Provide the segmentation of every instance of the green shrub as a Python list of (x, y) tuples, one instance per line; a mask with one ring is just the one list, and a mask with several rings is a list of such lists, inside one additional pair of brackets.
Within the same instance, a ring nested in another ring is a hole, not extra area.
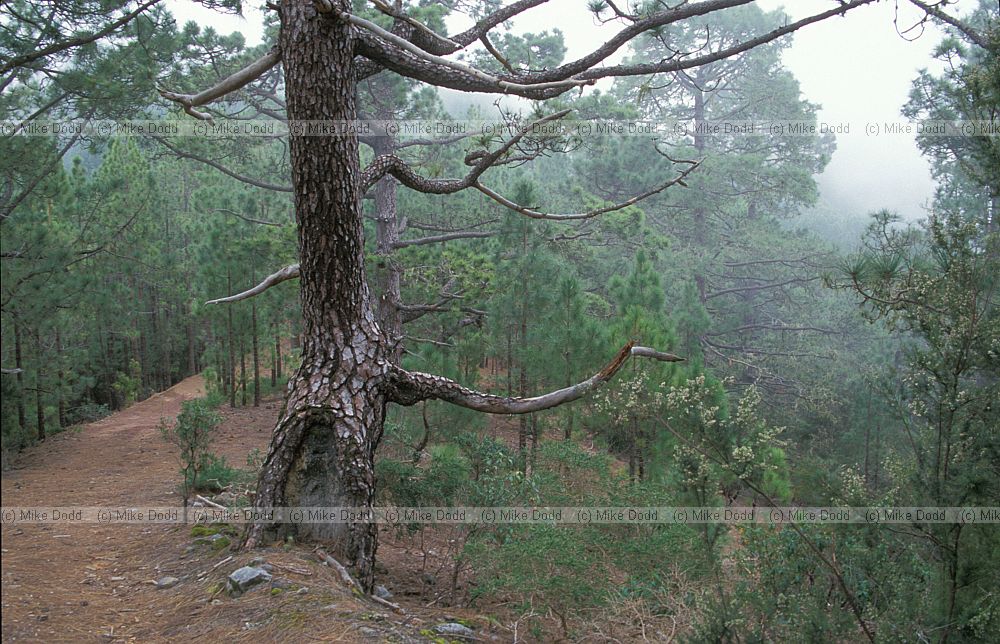
[(203, 462), (199, 468), (193, 489), (214, 492), (221, 491), (229, 485), (244, 478), (244, 473), (238, 469), (230, 466), (224, 457), (208, 453), (203, 456)]
[(172, 425), (161, 419), (159, 428), (163, 438), (178, 449), (181, 463), (182, 489), (185, 508), (189, 496), (203, 477), (207, 469), (219, 469), (219, 464), (214, 461), (208, 450), (213, 438), (214, 431), (221, 421), (220, 415), (209, 406), (205, 399), (196, 399), (182, 403), (182, 411)]
[(66, 410), (66, 421), (68, 426), (94, 422), (109, 415), (112, 412), (106, 404), (100, 404), (92, 402), (88, 402)]

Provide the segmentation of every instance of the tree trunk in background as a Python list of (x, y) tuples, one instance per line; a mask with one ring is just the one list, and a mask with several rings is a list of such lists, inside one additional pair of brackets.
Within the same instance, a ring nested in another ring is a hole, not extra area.
[[(564, 436), (565, 441), (571, 440), (573, 432), (574, 422), (574, 412), (575, 406), (571, 405), (567, 408), (568, 414), (568, 418)], [(565, 366), (565, 386), (573, 385), (570, 361), (570, 351), (564, 352)]]
[(22, 348), (22, 335), (20, 326), (15, 317), (14, 328), (15, 352), (15, 368), (17, 369), (16, 378), (19, 392), (18, 401), (18, 421), (21, 432), (25, 434), (27, 430), (26, 419), (26, 409), (25, 398), (26, 394), (24, 386), (24, 368)]
[(66, 407), (64, 385), (64, 371), (62, 365), (63, 364), (61, 334), (57, 325), (55, 331), (55, 344), (57, 371), (57, 388), (58, 420), (60, 428), (67, 428)]
[(260, 403), (260, 377), (259, 354), (259, 344), (257, 322), (257, 313), (256, 302), (253, 300), (251, 308), (252, 354), (253, 372), (254, 386), (253, 407), (259, 407)]
[[(372, 507), (374, 495), (374, 454), (382, 433), (386, 401), (386, 379), (390, 358), (385, 352), (386, 340), (375, 322), (365, 275), (364, 234), (357, 178), (360, 174), (357, 139), (353, 136), (317, 137), (292, 133), (290, 145), (300, 264), (300, 290), (304, 325), (302, 363), (289, 382), (286, 401), (261, 471), (255, 507), (298, 506)], [(288, 119), (298, 121), (355, 120), (354, 52), (349, 23), (318, 15), (312, 3), (282, 3), (280, 44), (285, 75)], [(243, 547), (253, 547), (265, 539), (293, 531), (300, 538), (331, 542), (331, 553), (349, 565), (366, 591), (372, 589), (377, 533), (374, 523), (348, 523), (272, 524), (256, 523), (248, 529)], [(337, 2), (342, 9), (349, 10), (347, 2)]]
[[(391, 176), (385, 176), (374, 186), (376, 229), (376, 245), (375, 280), (378, 290), (376, 311), (378, 324), (389, 340), (392, 348), (389, 353), (394, 363), (398, 365), (402, 358), (403, 323), (400, 307), (402, 303), (401, 290), (401, 279), (402, 269), (395, 257), (396, 245), (400, 239), (401, 232), (397, 215), (397, 181)], [(377, 76), (371, 80), (373, 87), (372, 92), (378, 105), (375, 114), (375, 119), (386, 121), (393, 119), (395, 115), (392, 110), (392, 96), (384, 78)], [(396, 153), (396, 142), (393, 136), (378, 136), (372, 141), (375, 155)]]
[(174, 385), (173, 378), (174, 373), (172, 367), (173, 345), (171, 339), (171, 306), (168, 301), (163, 308), (163, 319), (161, 329), (163, 344), (163, 361), (164, 390)]
[(272, 327), (274, 332), (275, 343), (271, 346), (271, 374), (270, 376), (272, 389), (276, 388), (277, 384), (277, 375), (278, 371), (277, 358), (277, 352), (279, 348), (279, 340), (277, 332), (277, 325), (272, 322)]
[(35, 382), (35, 390), (37, 433), (37, 440), (44, 441), (46, 437), (44, 405), (43, 396), (44, 373), (43, 368), (43, 354), (40, 334), (37, 327), (34, 332), (35, 348), (36, 373)]
[(247, 396), (247, 383), (246, 354), (244, 334), (240, 334), (240, 341), (239, 349), (240, 355), (240, 377), (241, 399), (241, 406), (247, 406), (248, 397)]
[(513, 383), (512, 385), (513, 371), (512, 344), (512, 327), (508, 324), (507, 329), (506, 363), (507, 375), (507, 396), (509, 397), (513, 396)]
[(191, 312), (188, 306), (185, 315), (189, 321), (186, 326), (187, 346), (187, 375), (192, 375), (198, 372), (195, 354), (195, 330)]
[[(522, 398), (527, 397), (528, 393), (527, 386), (527, 376), (526, 361), (527, 349), (524, 345), (527, 341), (527, 290), (525, 289), (522, 296), (520, 315), (519, 344), (518, 361), (519, 365), (519, 381), (518, 396)], [(520, 455), (524, 464), (524, 472), (527, 473), (527, 450), (528, 426), (529, 418), (522, 414), (519, 418), (519, 426), (518, 443)], [(526, 246), (526, 234), (523, 240), (523, 247)], [(523, 248), (523, 253), (527, 250)]]
[[(227, 367), (229, 386), (230, 407), (235, 409), (236, 405), (235, 361), (234, 354), (235, 350), (233, 332), (233, 311), (232, 307), (227, 307), (227, 330), (228, 362)], [(231, 271), (227, 269), (227, 290), (228, 294), (233, 294), (232, 287)]]
[(225, 365), (225, 361), (220, 347), (216, 344), (216, 350), (214, 351), (215, 361), (217, 372), (217, 377), (220, 383), (221, 391), (224, 396), (228, 394), (228, 384), (226, 374), (227, 370)]
[[(146, 326), (141, 317), (141, 313), (137, 320), (137, 326), (139, 334), (138, 349), (138, 355), (140, 378), (140, 386), (137, 395), (137, 400), (144, 399), (146, 391), (153, 390), (156, 386), (154, 381), (150, 376), (150, 367), (148, 337)], [(142, 289), (140, 285), (139, 290), (141, 296)], [(140, 296), (139, 302), (143, 301)]]

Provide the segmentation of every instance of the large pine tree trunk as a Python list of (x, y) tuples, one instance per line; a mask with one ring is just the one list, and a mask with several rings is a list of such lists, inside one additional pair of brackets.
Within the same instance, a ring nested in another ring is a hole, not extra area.
[[(304, 322), (302, 364), (289, 382), (286, 401), (261, 472), (255, 504), (258, 508), (284, 506), (372, 506), (374, 491), (374, 452), (381, 436), (386, 402), (385, 378), (388, 367), (384, 339), (374, 318), (365, 277), (363, 229), (357, 181), (359, 174), (358, 142), (355, 136), (318, 137), (292, 134), (290, 142), (299, 249), (301, 299)], [(354, 120), (355, 112), (353, 53), (349, 26), (330, 16), (318, 16), (312, 3), (286, 2), (281, 5), (282, 28), (280, 41), (290, 121)], [(373, 523), (348, 524), (283, 524), (278, 529), (260, 522), (250, 527), (243, 546), (250, 547), (288, 531), (299, 539), (328, 541), (333, 554), (353, 569), (361, 585), (371, 589), (377, 532)]]

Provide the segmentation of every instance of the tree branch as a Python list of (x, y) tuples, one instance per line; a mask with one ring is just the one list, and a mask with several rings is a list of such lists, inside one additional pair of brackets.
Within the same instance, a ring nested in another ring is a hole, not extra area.
[(820, 279), (820, 276), (808, 278), (792, 278), (781, 282), (743, 287), (737, 287), (726, 289), (706, 295), (706, 300), (733, 293), (750, 292), (754, 292), (776, 288), (780, 288), (791, 284), (812, 282)]
[(334, 10), (340, 18), (373, 35), (374, 39), (360, 34), (359, 43), (368, 46), (359, 53), (396, 71), (394, 65), (399, 65), (407, 61), (414, 67), (424, 67), (427, 72), (435, 71), (439, 74), (448, 72), (457, 73), (474, 84), (492, 88), (484, 91), (519, 94), (556, 89), (563, 91), (576, 87), (593, 84), (593, 81), (566, 78), (547, 82), (539, 82), (522, 83), (495, 76), (471, 66), (430, 53), (407, 40), (388, 31), (368, 20), (347, 12), (338, 12)]
[(565, 109), (537, 120), (521, 128), (495, 151), (481, 153), (469, 173), (461, 179), (430, 180), (418, 174), (398, 156), (391, 154), (380, 155), (373, 160), (361, 174), (360, 184), (362, 192), (366, 192), (379, 180), (387, 174), (392, 175), (404, 185), (412, 189), (429, 194), (451, 194), (473, 186), (482, 174), (496, 163), (529, 132), (545, 123), (559, 119), (567, 115), (571, 110)]
[(260, 188), (280, 192), (286, 192), (291, 193), (293, 190), (291, 186), (278, 185), (251, 178), (236, 172), (215, 161), (190, 152), (183, 151), (169, 143), (165, 139), (154, 136), (152, 138), (181, 158), (185, 158), (195, 160), (210, 166), (229, 176), (242, 182)]
[(620, 203), (577, 214), (553, 214), (543, 213), (512, 201), (477, 182), (473, 186), (478, 190), (498, 203), (522, 215), (535, 219), (563, 221), (589, 219), (610, 212), (620, 210), (635, 204), (674, 185), (686, 185), (684, 179), (701, 163), (697, 161), (679, 161), (691, 165), (675, 177), (660, 185)]
[(204, 105), (241, 88), (266, 73), (280, 61), (280, 54), (277, 48), (273, 48), (266, 54), (246, 67), (221, 80), (214, 86), (194, 95), (174, 93), (160, 88), (159, 93), (165, 98), (182, 105), (188, 114), (202, 120), (212, 120), (209, 114), (192, 109), (198, 106)]
[[(849, 2), (844, 2), (837, 7), (808, 17), (773, 30), (764, 34), (709, 54), (687, 58), (632, 65), (621, 65), (598, 68), (589, 68), (576, 75), (580, 79), (597, 80), (603, 78), (642, 75), (681, 71), (694, 68), (721, 61), (775, 40), (809, 25), (837, 15), (842, 15), (851, 10), (878, 0), (853, 0)], [(546, 79), (561, 68), (545, 74)], [(747, 4), (740, 2), (736, 4)]]
[(151, 7), (161, 0), (147, 0), (132, 11), (101, 29), (93, 33), (61, 41), (23, 55), (14, 57), (0, 67), (0, 75), (48, 56), (94, 42), (110, 34), (130, 22)]
[(633, 356), (647, 357), (666, 362), (681, 362), (683, 358), (649, 348), (636, 346), (630, 342), (602, 369), (592, 377), (580, 383), (539, 396), (530, 398), (519, 398), (505, 397), (471, 390), (447, 378), (419, 372), (409, 372), (395, 366), (390, 373), (391, 386), (390, 399), (402, 405), (412, 405), (423, 400), (436, 399), (481, 412), (497, 414), (525, 414), (552, 408), (581, 398), (612, 379), (625, 363)]
[(990, 46), (989, 40), (982, 34), (963, 21), (945, 12), (937, 5), (930, 5), (920, 0), (909, 0), (910, 3), (921, 9), (927, 14), (933, 16), (939, 20), (957, 29), (971, 41), (984, 49), (989, 50)]
[(393, 248), (398, 249), (414, 246), (425, 245), (444, 242), (457, 239), (478, 238), (487, 238), (495, 236), (497, 233), (490, 231), (464, 231), (412, 239), (402, 240), (398, 240), (393, 244)]
[[(871, 3), (877, 0), (844, 0), (834, 8), (783, 26), (761, 35), (709, 54), (687, 57), (676, 56), (654, 63), (597, 67), (602, 62), (640, 34), (689, 18), (707, 15), (721, 10), (748, 4), (754, 0), (705, 0), (697, 3), (685, 2), (652, 14), (626, 27), (588, 55), (550, 70), (493, 76), (477, 69), (436, 56), (414, 44), (371, 23), (363, 24), (358, 18), (342, 13), (344, 18), (363, 28), (356, 38), (356, 53), (399, 74), (435, 85), (459, 90), (492, 93), (507, 93), (535, 99), (552, 98), (574, 87), (589, 84), (606, 77), (643, 75), (684, 70), (723, 60), (779, 38), (808, 25)], [(475, 41), (487, 33), (487, 30), (475, 30)], [(453, 41), (465, 45), (464, 38), (452, 37)], [(521, 10), (535, 5), (527, 2)]]
[(268, 289), (282, 282), (299, 277), (300, 273), (300, 264), (293, 264), (282, 269), (266, 277), (262, 282), (250, 289), (237, 294), (207, 301), (206, 304), (230, 303), (246, 299), (258, 295)]

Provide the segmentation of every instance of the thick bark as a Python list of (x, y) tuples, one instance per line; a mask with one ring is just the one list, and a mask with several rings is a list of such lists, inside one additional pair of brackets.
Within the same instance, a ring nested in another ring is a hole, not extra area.
[[(385, 341), (375, 321), (365, 276), (362, 216), (360, 208), (358, 143), (355, 137), (312, 137), (293, 134), (290, 139), (300, 264), (300, 289), (304, 323), (302, 363), (289, 384), (286, 402), (260, 476), (255, 504), (259, 508), (287, 505), (371, 507), (374, 495), (374, 452), (381, 436), (386, 400), (384, 389), (388, 364), (383, 354)], [(329, 15), (319, 16), (311, 3), (286, 2), (281, 5), (282, 26), (280, 44), (285, 74), (289, 119), (307, 121), (355, 119), (355, 97), (351, 27)], [(270, 537), (293, 532), (297, 538), (329, 541), (335, 557), (349, 565), (365, 589), (372, 588), (376, 535), (375, 524), (286, 524), (276, 528), (262, 523), (250, 527), (243, 545), (250, 548)]]

